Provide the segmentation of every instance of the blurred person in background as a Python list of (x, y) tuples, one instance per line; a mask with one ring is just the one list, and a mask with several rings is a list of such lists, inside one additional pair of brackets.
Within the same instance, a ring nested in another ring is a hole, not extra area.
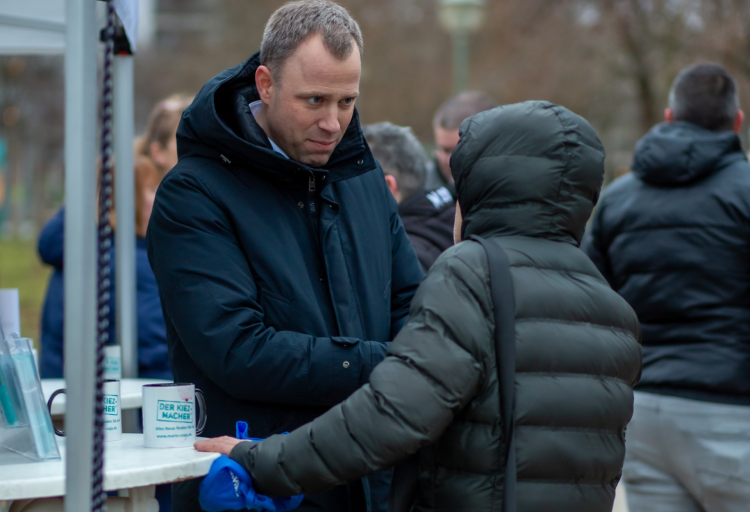
[(423, 270), (427, 271), (442, 252), (453, 244), (453, 228), (455, 213), (455, 203), (449, 191), (444, 187), (431, 191), (424, 190), (428, 157), (410, 127), (397, 126), (386, 122), (363, 126), (363, 132), (376, 160), (381, 164), (388, 187), (399, 204), (398, 211), (407, 233), (412, 243)]
[(630, 167), (626, 165), (620, 165), (615, 168), (613, 172), (613, 179), (616, 179), (626, 175), (630, 173), (631, 171)]
[[(260, 51), (241, 64), (209, 79), (184, 115), (178, 130), (179, 162), (159, 186), (147, 238), (149, 255), (164, 307), (172, 369), (178, 381), (195, 383), (204, 393), (209, 411), (204, 436), (234, 434), (237, 420), (247, 422), (250, 437), (263, 438), (301, 426), (336, 405), (369, 380), (370, 371), (385, 357), (387, 346), (405, 322), (411, 301), (423, 274), (382, 173), (364, 139), (355, 105), (359, 90), (363, 45), (360, 27), (345, 9), (330, 1), (289, 2), (274, 12), (265, 27)], [(361, 512), (385, 510), (388, 488), (367, 478), (304, 499), (299, 511)], [(174, 509), (183, 512), (200, 510), (198, 495), (200, 479), (174, 484)]]
[[(604, 148), (590, 123), (565, 108), (545, 102), (534, 101), (501, 107), (472, 117), (461, 126), (462, 137), (451, 162), (460, 204), (456, 217), (456, 245), (443, 253), (427, 274), (412, 303), (409, 321), (390, 346), (387, 358), (374, 369), (369, 383), (319, 418), (293, 432), (253, 443), (225, 437), (197, 442), (196, 449), (223, 453), (242, 465), (251, 476), (256, 491), (273, 497), (319, 492), (416, 454), (414, 501), (406, 510), (425, 512), (501, 512), (506, 488), (506, 471), (516, 471), (515, 495), (518, 512), (611, 512), (625, 452), (625, 428), (632, 414), (633, 389), (641, 369), (638, 320), (632, 308), (616, 294), (578, 246), (603, 181)], [(507, 465), (508, 439), (500, 404), (505, 359), (496, 354), (495, 332), (508, 317), (516, 320), (501, 336), (501, 343), (515, 343), (515, 375), (510, 386), (515, 412), (515, 467)], [(492, 287), (487, 253), (471, 236), (480, 236), (505, 251), (506, 261), (491, 261), (508, 269), (513, 288)], [(508, 304), (507, 316), (495, 317), (497, 291)]]
[(192, 97), (181, 94), (175, 94), (159, 102), (149, 115), (146, 132), (136, 140), (135, 147), (136, 155), (146, 159), (162, 177), (177, 164), (178, 158), (176, 132), (182, 113), (192, 102)]
[(603, 195), (584, 248), (611, 285), (635, 308), (643, 329), (643, 376), (636, 389), (634, 416), (627, 433), (627, 453), (623, 472), (630, 512), (737, 512), (750, 510), (750, 304), (750, 166), (737, 135), (743, 122), (735, 79), (719, 65), (702, 62), (682, 70), (672, 84), (664, 122), (656, 126), (637, 143), (631, 173), (613, 182)]
[[(135, 142), (135, 185), (137, 305), (139, 368), (138, 376), (144, 378), (159, 378), (173, 380), (169, 364), (164, 320), (155, 279), (148, 262), (145, 244), (146, 231), (157, 187), (164, 175), (177, 161), (176, 148), (176, 130), (182, 111), (191, 103), (187, 97), (173, 96), (157, 104), (149, 117), (146, 132)], [(64, 206), (59, 211), (44, 227), (38, 240), (38, 251), (42, 261), (54, 268), (49, 282), (41, 320), (41, 347), (40, 370), (42, 378), (63, 378), (64, 330), (63, 326), (64, 312), (63, 261), (64, 233)], [(114, 280), (112, 279), (110, 315), (110, 339), (115, 340)], [(114, 266), (114, 248), (112, 248), (112, 261)], [(117, 220), (113, 214), (113, 224)]]
[(481, 112), (495, 108), (498, 104), (495, 100), (485, 93), (478, 91), (467, 91), (458, 94), (445, 101), (437, 110), (433, 119), (433, 128), (435, 147), (435, 160), (428, 168), (427, 179), (424, 187), (430, 191), (445, 187), (455, 196), (455, 187), (453, 178), (451, 174), (450, 161), (451, 155), (459, 140), (459, 129), (462, 122), (467, 118)]

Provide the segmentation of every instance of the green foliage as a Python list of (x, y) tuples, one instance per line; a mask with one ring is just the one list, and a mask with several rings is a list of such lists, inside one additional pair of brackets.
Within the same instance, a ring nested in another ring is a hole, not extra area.
[(37, 253), (35, 240), (0, 240), (0, 288), (19, 288), (22, 335), (33, 339), (37, 349), (40, 344), (40, 322), (42, 307), (49, 277), (51, 272), (51, 267), (44, 265), (40, 260)]

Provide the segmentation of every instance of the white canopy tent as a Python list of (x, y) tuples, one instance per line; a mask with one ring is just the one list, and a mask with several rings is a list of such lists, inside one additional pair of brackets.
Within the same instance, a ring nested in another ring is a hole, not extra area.
[(62, 53), (65, 48), (65, 6), (63, 2), (44, 0), (25, 0), (21, 2), (10, 0), (0, 0), (0, 54), (55, 54)]
[[(97, 2), (87, 0), (0, 0), (0, 54), (65, 54), (65, 202), (66, 206), (64, 259), (65, 291), (65, 373), (68, 392), (67, 413), (66, 512), (91, 511), (91, 487), (94, 415), (97, 293), (96, 198), (97, 114), (100, 102), (97, 92), (97, 51), (98, 47)], [(133, 56), (116, 56), (115, 61), (114, 109), (115, 137), (115, 200), (118, 216), (115, 244), (116, 250), (117, 336), (122, 348), (123, 377), (137, 377), (137, 331), (135, 301), (135, 237), (133, 147)], [(129, 34), (135, 34), (138, 17), (138, 0), (116, 0), (116, 6)]]

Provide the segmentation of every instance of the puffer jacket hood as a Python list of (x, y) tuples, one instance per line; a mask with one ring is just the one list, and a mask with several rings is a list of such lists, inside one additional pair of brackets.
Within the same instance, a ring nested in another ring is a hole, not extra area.
[(323, 169), (314, 169), (295, 161), (285, 158), (274, 151), (264, 131), (257, 123), (250, 110), (250, 104), (260, 99), (255, 82), (255, 72), (260, 65), (259, 51), (242, 64), (222, 72), (204, 85), (190, 106), (184, 112), (177, 133), (177, 146), (179, 158), (198, 156), (219, 159), (227, 163), (234, 162), (252, 169), (267, 179), (284, 184), (307, 183), (303, 180), (313, 172), (326, 175), (326, 182), (332, 183), (353, 177), (374, 169), (376, 164), (362, 133), (356, 108), (346, 132)]
[(656, 126), (637, 143), (632, 168), (633, 173), (646, 183), (659, 186), (675, 186), (684, 185), (702, 179), (736, 161), (737, 154), (742, 152), (739, 137), (734, 132), (728, 131), (717, 132), (708, 130), (689, 122), (677, 121), (662, 123)]
[(464, 239), (473, 234), (484, 236), (525, 236), (579, 244), (594, 206), (597, 202), (603, 179), (604, 149), (593, 127), (583, 118), (560, 106), (540, 100), (499, 107), (468, 118), (461, 125), (461, 139), (451, 158), (451, 165), (463, 218), (462, 234)]

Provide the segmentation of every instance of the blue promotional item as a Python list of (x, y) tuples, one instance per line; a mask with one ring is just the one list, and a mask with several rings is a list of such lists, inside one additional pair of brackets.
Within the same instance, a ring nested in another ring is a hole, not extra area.
[[(248, 430), (249, 428), (247, 423), (243, 421), (237, 421), (236, 424), (236, 439), (255, 441), (261, 441), (264, 439), (256, 438), (252, 438), (248, 436)], [(283, 433), (288, 435), (288, 432)]]
[[(284, 512), (297, 508), (303, 500), (302, 495), (285, 498), (271, 498), (256, 493), (252, 485), (252, 478), (242, 466), (227, 456), (222, 455), (213, 462), (208, 474), (200, 485), (200, 505), (206, 512), (221, 512), (227, 510), (255, 510), (263, 512)], [(262, 441), (262, 439), (252, 438), (247, 436), (248, 425), (244, 422), (236, 422), (236, 437), (243, 440)]]

